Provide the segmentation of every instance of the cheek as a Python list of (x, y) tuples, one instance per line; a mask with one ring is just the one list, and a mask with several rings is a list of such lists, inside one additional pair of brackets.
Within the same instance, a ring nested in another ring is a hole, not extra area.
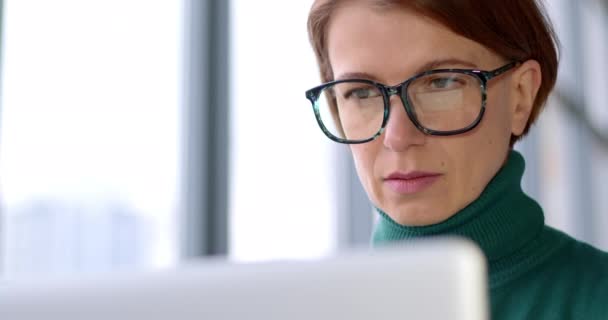
[(510, 140), (512, 120), (511, 101), (508, 88), (506, 87), (499, 87), (494, 90), (492, 90), (488, 93), (489, 97), (487, 102), (485, 114), (482, 123), (488, 132), (491, 133), (494, 140)]
[(472, 188), (476, 192), (484, 188), (486, 184), (496, 173), (502, 165), (509, 148), (511, 133), (511, 121), (508, 102), (508, 98), (503, 95), (494, 95), (493, 99), (489, 99), (485, 114), (478, 131), (474, 133), (467, 149), (469, 149), (469, 155), (473, 156), (475, 160), (471, 159), (471, 163), (477, 163), (470, 169), (476, 173), (471, 176), (475, 177)]
[[(510, 110), (510, 103), (509, 92), (503, 87), (497, 86), (489, 91), (484, 115), (478, 127), (474, 130), (469, 138), (467, 152), (477, 158), (483, 159), (486, 163), (487, 161), (494, 162), (496, 158), (500, 158), (508, 151), (511, 135), (511, 130), (512, 116)], [(493, 168), (493, 165), (488, 166)]]
[(450, 177), (448, 183), (451, 197), (456, 209), (461, 208), (475, 199), (483, 190), (501, 167), (509, 149), (509, 143), (511, 134), (508, 104), (508, 100), (502, 100), (494, 95), (493, 99), (489, 99), (484, 116), (480, 124), (470, 133), (448, 139), (437, 138), (445, 152), (445, 156), (449, 165), (448, 171)]
[(374, 141), (363, 144), (355, 145), (351, 145), (350, 147), (357, 173), (361, 182), (365, 188), (368, 194), (371, 195), (373, 189), (374, 177), (374, 165), (376, 158), (378, 154), (377, 149), (377, 141)]

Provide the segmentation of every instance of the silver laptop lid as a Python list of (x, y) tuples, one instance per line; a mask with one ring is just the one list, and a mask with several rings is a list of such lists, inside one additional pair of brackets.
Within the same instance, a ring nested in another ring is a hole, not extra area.
[(314, 261), (287, 261), (251, 264), (234, 264), (219, 260), (193, 263), (176, 269), (145, 274), (119, 275), (90, 280), (37, 283), (8, 283), (0, 289), (0, 319), (21, 320), (45, 319), (54, 320), (110, 319), (114, 320), (139, 319), (151, 320), (172, 319), (280, 320), (392, 319), (431, 319), (476, 320), (489, 318), (485, 261), (479, 249), (467, 241), (454, 239), (416, 241), (403, 246), (369, 250), (360, 250)]

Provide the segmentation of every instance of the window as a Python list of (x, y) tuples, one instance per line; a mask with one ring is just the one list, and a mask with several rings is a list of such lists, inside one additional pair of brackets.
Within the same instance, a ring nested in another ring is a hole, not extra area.
[(0, 179), (2, 194), (2, 248), (5, 277), (106, 271), (118, 268), (142, 268), (171, 265), (177, 260), (176, 227), (176, 207), (178, 196), (178, 173), (180, 166), (180, 103), (182, 15), (182, 1), (109, 0), (101, 1), (60, 0), (55, 1), (29, 0), (4, 0), (2, 111), (0, 131)]
[(316, 257), (331, 252), (337, 244), (335, 196), (336, 172), (339, 164), (337, 146), (327, 140), (317, 126), (309, 103), (305, 98), (304, 91), (320, 82), (313, 52), (308, 43), (306, 21), (312, 1), (293, 1), (275, 0), (261, 1), (233, 0), (231, 4), (232, 54), (231, 60), (232, 80), (231, 144), (230, 185), (230, 256), (236, 260), (253, 261), (273, 259)]

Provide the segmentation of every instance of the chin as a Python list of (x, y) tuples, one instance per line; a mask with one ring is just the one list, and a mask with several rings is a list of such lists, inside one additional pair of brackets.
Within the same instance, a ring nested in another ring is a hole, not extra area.
[(392, 207), (391, 210), (385, 212), (388, 216), (400, 225), (409, 226), (426, 226), (440, 223), (450, 218), (453, 214), (442, 213), (446, 211), (445, 209), (430, 205), (424, 206), (417, 205), (415, 206), (402, 206)]

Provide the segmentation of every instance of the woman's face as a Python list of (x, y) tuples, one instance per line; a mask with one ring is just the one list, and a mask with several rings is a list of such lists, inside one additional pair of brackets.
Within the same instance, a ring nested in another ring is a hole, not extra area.
[[(364, 144), (350, 145), (359, 177), (371, 201), (399, 224), (417, 226), (435, 224), (447, 219), (476, 199), (506, 160), (511, 134), (520, 135), (526, 124), (540, 81), (540, 69), (535, 61), (530, 60), (516, 68), (490, 81), (485, 113), (481, 122), (474, 130), (456, 136), (428, 136), (418, 130), (408, 117), (401, 101), (397, 96), (391, 96), (390, 117), (383, 133), (378, 139)], [(493, 70), (509, 62), (477, 43), (454, 33), (439, 23), (405, 9), (377, 9), (361, 1), (352, 1), (334, 12), (328, 30), (328, 54), (335, 79), (366, 77), (388, 85), (399, 84), (423, 69), (458, 68)]]

